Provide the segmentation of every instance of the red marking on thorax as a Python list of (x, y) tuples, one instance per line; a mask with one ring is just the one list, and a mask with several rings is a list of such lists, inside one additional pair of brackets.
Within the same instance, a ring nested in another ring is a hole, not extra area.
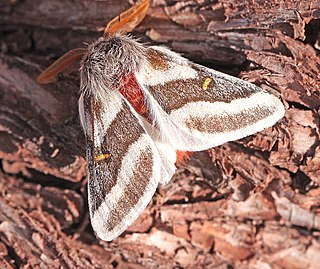
[[(149, 117), (149, 112), (145, 104), (144, 96), (142, 91), (133, 73), (131, 73), (126, 77), (122, 77), (119, 87), (119, 91), (129, 102), (137, 112), (138, 113), (146, 118), (149, 122), (151, 121)], [(185, 163), (191, 158), (192, 152), (186, 151), (176, 151), (176, 165), (179, 164), (183, 164)]]
[(119, 91), (130, 103), (133, 107), (140, 115), (144, 115), (145, 116), (147, 112), (147, 109), (145, 105), (144, 96), (142, 91), (133, 73), (132, 73), (127, 76), (128, 77), (123, 77), (120, 82)]

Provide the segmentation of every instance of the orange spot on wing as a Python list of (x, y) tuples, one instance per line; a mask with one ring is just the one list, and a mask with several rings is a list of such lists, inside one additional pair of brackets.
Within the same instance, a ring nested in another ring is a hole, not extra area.
[(112, 155), (108, 154), (101, 154), (95, 157), (95, 161), (100, 161), (106, 159), (107, 159)]
[(193, 153), (194, 152), (186, 151), (176, 151), (176, 161), (175, 165), (184, 164), (190, 159)]
[(209, 77), (208, 79), (207, 77), (202, 86), (203, 91), (204, 90), (207, 90), (209, 85), (213, 79)]

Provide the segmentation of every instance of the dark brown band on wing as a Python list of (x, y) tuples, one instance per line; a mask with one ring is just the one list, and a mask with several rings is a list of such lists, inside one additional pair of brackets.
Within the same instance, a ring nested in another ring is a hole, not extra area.
[[(148, 86), (148, 89), (164, 110), (169, 114), (174, 110), (181, 108), (187, 103), (200, 101), (217, 102), (224, 102), (229, 103), (234, 100), (237, 99), (249, 97), (260, 89), (249, 83), (236, 80), (231, 81), (224, 77), (214, 76), (204, 69), (199, 69), (198, 66), (190, 64), (196, 70), (198, 74), (196, 78), (183, 80), (179, 79), (154, 86)], [(212, 78), (212, 80), (203, 90), (203, 86), (207, 78)]]
[(226, 114), (220, 115), (210, 115), (202, 117), (190, 116), (185, 122), (186, 127), (190, 128), (190, 129), (212, 134), (219, 133), (225, 133), (238, 130), (244, 128), (257, 122), (273, 114), (270, 108), (260, 107), (254, 107), (256, 108), (243, 110), (239, 112), (230, 115)]
[(129, 179), (129, 184), (125, 188), (121, 197), (118, 202), (116, 207), (110, 211), (110, 215), (107, 223), (105, 223), (107, 232), (113, 230), (115, 226), (123, 221), (123, 220), (136, 205), (141, 198), (145, 192), (150, 180), (153, 176), (153, 164), (154, 164), (152, 152), (150, 148), (148, 148), (141, 151), (140, 156), (133, 172), (133, 177)]
[[(110, 125), (105, 134), (104, 139), (100, 147), (98, 147), (94, 141), (91, 142), (91, 147), (89, 146), (87, 154), (89, 156), (88, 159), (89, 184), (89, 188), (92, 193), (99, 194), (91, 198), (95, 200), (91, 204), (91, 212), (94, 212), (101, 204), (104, 200), (105, 196), (109, 193), (112, 187), (116, 185), (118, 174), (120, 169), (123, 156), (127, 153), (130, 146), (131, 145), (140, 138), (144, 131), (135, 117), (131, 112), (128, 106), (123, 102), (123, 108), (117, 115)], [(97, 161), (93, 158), (107, 152), (111, 154), (110, 158)], [(96, 112), (95, 117), (100, 114)], [(94, 120), (102, 120), (97, 118)], [(87, 144), (90, 144), (89, 140)]]
[(151, 48), (149, 48), (147, 52), (147, 58), (152, 68), (153, 68), (156, 70), (160, 70), (164, 71), (169, 69), (169, 65), (168, 61), (169, 61), (168, 57)]

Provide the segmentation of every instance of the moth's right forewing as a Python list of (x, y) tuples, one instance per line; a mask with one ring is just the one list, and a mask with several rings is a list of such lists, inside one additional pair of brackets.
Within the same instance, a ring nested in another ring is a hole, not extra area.
[(206, 149), (212, 147), (253, 134), (273, 125), (284, 116), (284, 108), (280, 100), (272, 94), (250, 83), (199, 65), (194, 64), (168, 49), (154, 46), (149, 49), (148, 55), (149, 63), (143, 66), (136, 75), (146, 98), (146, 102), (152, 107), (151, 114), (162, 132), (177, 150), (189, 150), (194, 151)]
[[(88, 178), (89, 178), (88, 189), (89, 208), (92, 226), (94, 230), (101, 239), (109, 241), (121, 234), (139, 215), (148, 204), (157, 187), (160, 180), (161, 168), (161, 160), (157, 148), (133, 110), (117, 91), (109, 91), (102, 102), (82, 94), (79, 100), (79, 109), (81, 122), (85, 131), (87, 144)], [(111, 154), (104, 159), (105, 154)]]

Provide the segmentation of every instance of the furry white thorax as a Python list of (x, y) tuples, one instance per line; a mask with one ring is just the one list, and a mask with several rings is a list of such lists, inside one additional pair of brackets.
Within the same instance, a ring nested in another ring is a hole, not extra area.
[(135, 40), (129, 36), (125, 36), (117, 34), (111, 37), (99, 39), (88, 47), (88, 51), (81, 61), (80, 74), (81, 81), (80, 88), (81, 93), (92, 96), (97, 100), (104, 100), (106, 91), (117, 90), (120, 82), (122, 78), (139, 69), (142, 65), (146, 65), (147, 59), (146, 55), (147, 49), (144, 45), (140, 44)]

